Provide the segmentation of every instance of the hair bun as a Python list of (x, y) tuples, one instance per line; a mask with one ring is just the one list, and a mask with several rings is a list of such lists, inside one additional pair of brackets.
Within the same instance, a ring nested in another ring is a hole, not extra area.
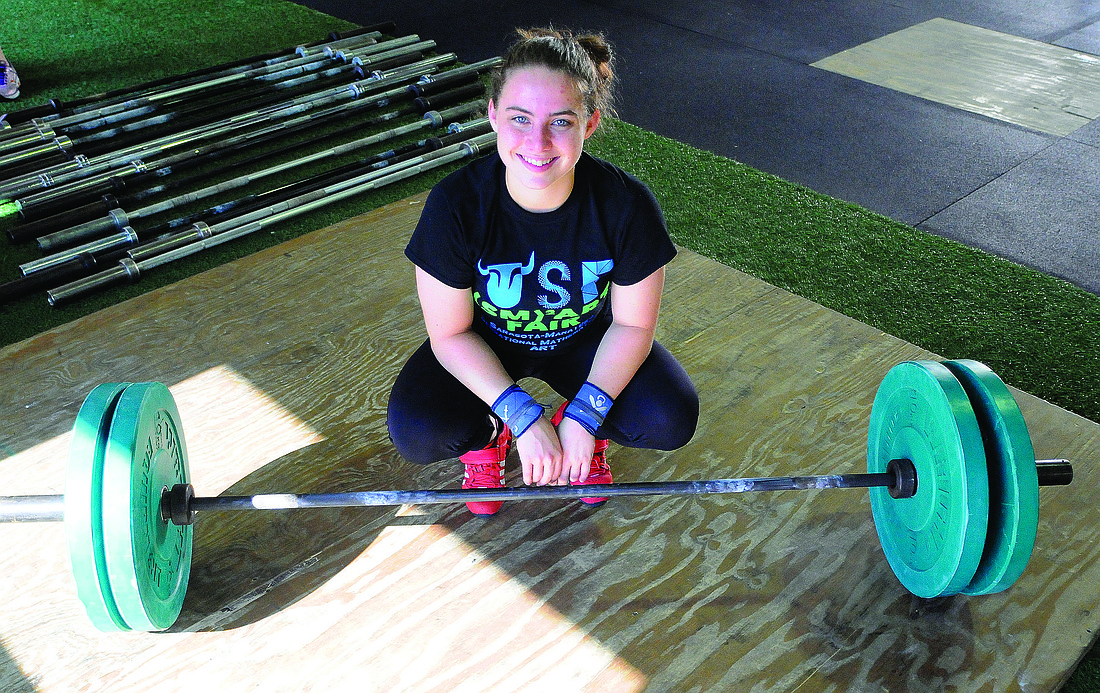
[(589, 56), (601, 78), (606, 82), (610, 82), (614, 76), (612, 68), (613, 56), (611, 45), (602, 34), (586, 34), (575, 38), (577, 42)]

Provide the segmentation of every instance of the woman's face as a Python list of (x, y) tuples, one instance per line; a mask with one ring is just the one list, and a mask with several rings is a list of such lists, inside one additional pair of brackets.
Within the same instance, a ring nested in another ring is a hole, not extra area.
[(506, 167), (507, 190), (520, 206), (532, 211), (551, 211), (564, 203), (572, 190), (574, 167), (581, 155), (584, 141), (594, 132), (599, 121), (599, 110), (589, 116), (572, 80), (563, 73), (539, 66), (532, 66), (511, 71), (504, 83), (498, 101), (489, 100), (488, 118), (497, 136), (497, 149)]

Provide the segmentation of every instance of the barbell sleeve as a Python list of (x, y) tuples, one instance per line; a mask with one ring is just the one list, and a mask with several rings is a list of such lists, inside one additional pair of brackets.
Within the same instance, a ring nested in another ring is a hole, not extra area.
[(0, 498), (0, 522), (59, 522), (64, 520), (64, 495), (28, 495), (26, 496), (10, 496)]

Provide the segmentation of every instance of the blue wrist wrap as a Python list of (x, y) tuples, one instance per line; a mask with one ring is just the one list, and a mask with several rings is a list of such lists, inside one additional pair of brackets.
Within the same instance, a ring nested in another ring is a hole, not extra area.
[(564, 416), (580, 423), (590, 434), (595, 435), (596, 431), (603, 422), (614, 401), (610, 396), (601, 389), (589, 382), (585, 382), (563, 412)]
[(543, 415), (544, 409), (527, 393), (517, 385), (513, 384), (499, 396), (492, 406), (493, 412), (503, 420), (514, 436), (518, 438), (535, 422)]

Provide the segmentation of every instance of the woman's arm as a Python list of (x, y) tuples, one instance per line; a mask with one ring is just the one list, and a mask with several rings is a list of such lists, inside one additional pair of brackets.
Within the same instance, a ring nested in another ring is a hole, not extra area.
[(613, 315), (613, 323), (605, 334), (595, 356), (588, 379), (614, 398), (624, 389), (651, 350), (658, 319), (665, 274), (663, 266), (638, 283), (628, 286), (612, 285), (610, 296)]
[[(626, 286), (613, 284), (610, 293), (613, 322), (603, 337), (593, 361), (587, 380), (614, 398), (620, 394), (649, 354), (652, 346), (659, 313), (665, 273), (663, 266), (638, 283)], [(595, 438), (574, 420), (566, 418), (559, 424), (558, 431), (564, 455), (560, 483), (588, 478)]]
[(454, 289), (441, 282), (417, 266), (415, 271), (417, 288), (426, 328), (433, 352), (442, 366), (482, 400), (491, 405), (500, 394), (513, 383), (496, 356), (480, 336), (472, 331), (474, 308), (471, 289)]
[[(445, 285), (417, 266), (416, 271), (417, 291), (433, 353), (442, 366), (489, 406), (513, 383), (497, 357), (480, 336), (473, 332), (474, 307), (471, 289), (456, 289)], [(555, 482), (560, 476), (562, 460), (561, 447), (555, 430), (546, 417), (542, 417), (515, 440), (523, 469), (524, 483), (544, 485)]]

